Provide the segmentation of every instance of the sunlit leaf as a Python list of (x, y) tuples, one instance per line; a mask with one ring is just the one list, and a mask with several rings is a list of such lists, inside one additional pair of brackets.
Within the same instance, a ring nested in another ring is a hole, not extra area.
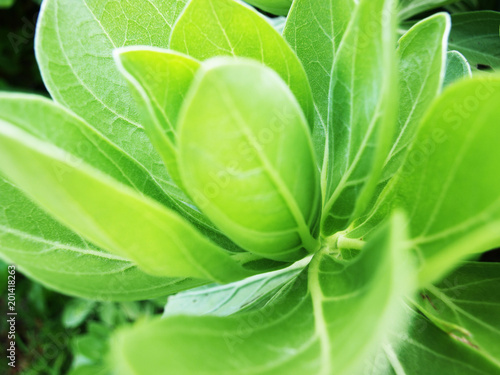
[(320, 203), (319, 176), (316, 167), (307, 122), (295, 98), (287, 86), (274, 71), (254, 61), (219, 58), (206, 63), (200, 70), (184, 104), (179, 121), (179, 159), (183, 182), (191, 196), (204, 213), (235, 242), (246, 250), (272, 259), (291, 261), (296, 260), (318, 249), (319, 244), (317, 240)]

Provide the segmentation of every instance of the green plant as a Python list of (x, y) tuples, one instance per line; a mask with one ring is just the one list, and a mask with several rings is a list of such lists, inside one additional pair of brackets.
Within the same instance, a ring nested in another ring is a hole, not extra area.
[[(234, 0), (138, 0), (134, 2), (45, 0), (37, 27), (36, 53), (43, 80), (54, 101), (26, 94), (0, 93), (0, 208), (0, 249), (3, 259), (17, 264), (23, 273), (60, 292), (85, 298), (118, 301), (143, 300), (182, 292), (169, 298), (163, 318), (145, 319), (112, 335), (110, 360), (116, 374), (337, 374), (500, 373), (499, 331), (500, 264), (466, 261), (500, 245), (499, 144), (500, 76), (477, 71), (500, 69), (499, 14), (490, 10), (455, 14), (455, 7), (479, 7), (475, 2), (368, 0), (295, 0), (288, 11), (289, 1), (258, 0), (250, 2), (268, 12), (287, 16), (285, 24), (270, 20), (251, 7)], [(440, 12), (418, 21), (411, 17), (446, 5), (452, 14)], [(107, 371), (93, 352), (91, 365), (79, 373)], [(463, 26), (477, 30), (472, 38)], [(108, 337), (96, 330), (92, 337)]]

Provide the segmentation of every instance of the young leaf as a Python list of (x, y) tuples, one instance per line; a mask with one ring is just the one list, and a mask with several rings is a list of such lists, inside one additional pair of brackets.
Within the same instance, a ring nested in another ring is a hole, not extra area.
[(413, 310), (406, 308), (407, 320), (411, 322), (407, 330), (402, 332), (396, 330), (392, 331), (391, 340), (383, 344), (378, 354), (366, 365), (365, 372), (375, 375), (423, 374), (430, 375), (455, 374), (480, 375), (500, 375), (500, 368), (479, 354), (472, 348), (440, 330), (427, 319)]
[(189, 57), (172, 51), (143, 47), (128, 47), (115, 50), (115, 59), (121, 72), (129, 83), (132, 91), (144, 118), (143, 124), (154, 146), (162, 157), (170, 175), (178, 186), (182, 186), (177, 161), (177, 119), (181, 105), (197, 70), (201, 66), (199, 62)]
[[(209, 241), (178, 215), (155, 201), (138, 193), (65, 151), (45, 141), (40, 140), (10, 123), (0, 120), (0, 156), (2, 160), (1, 171), (41, 206), (63, 223), (97, 245), (115, 254), (132, 260), (150, 274), (173, 277), (190, 277), (221, 282), (228, 282), (249, 276), (253, 273), (246, 269), (226, 251)], [(245, 261), (249, 258), (245, 254), (241, 254)]]
[(399, 60), (399, 77), (400, 81), (398, 123), (397, 129), (392, 147), (386, 159), (382, 179), (384, 184), (397, 172), (404, 160), (408, 146), (414, 138), (417, 128), (425, 113), (433, 101), (441, 91), (446, 68), (447, 44), (450, 28), (450, 16), (446, 13), (438, 13), (416, 24), (399, 40), (398, 54)]
[(394, 0), (361, 0), (357, 6), (336, 53), (332, 73), (332, 83), (329, 89), (329, 104), (332, 108), (332, 115), (327, 124), (327, 141), (322, 173), (322, 183), (324, 198), (324, 205), (322, 223), (322, 231), (326, 236), (343, 229), (366, 208), (377, 185), (382, 166), (390, 147), (389, 143), (393, 132), (397, 99), (393, 95), (395, 83), (395, 62), (394, 45), (395, 26), (394, 24)]
[(329, 93), (334, 79), (333, 71), (334, 59), (355, 6), (355, 0), (296, 0), (287, 18), (283, 36), (292, 47), (301, 61), (307, 74), (311, 87), (314, 100), (315, 112), (313, 135), (313, 143), (320, 168), (325, 155), (325, 143), (327, 135), (329, 121), (334, 114), (334, 109), (330, 102), (330, 97)]
[(423, 313), (454, 338), (475, 349), (497, 365), (500, 373), (500, 348), (498, 344), (500, 340), (500, 293), (500, 263), (490, 263), (468, 262), (448, 276), (436, 286), (429, 286), (422, 294), (423, 298), (418, 300), (418, 306)]
[(379, 199), (369, 218), (349, 235), (355, 237), (363, 236), (370, 232), (395, 204), (410, 213), (410, 232), (413, 245), (421, 257), (420, 281), (423, 286), (440, 279), (465, 257), (500, 246), (500, 195), (497, 187), (500, 183), (500, 174), (491, 173), (500, 163), (500, 149), (498, 145), (500, 131), (497, 125), (500, 114), (500, 78), (492, 74), (463, 81), (449, 87), (432, 106), (421, 125), (400, 172), (388, 186)]
[(120, 75), (113, 60), (112, 52), (115, 48), (131, 45), (149, 45), (167, 48), (172, 26), (186, 4), (187, 0), (137, 0), (125, 3), (108, 0), (97, 1), (79, 0), (47, 0), (43, 2), (36, 33), (36, 55), (45, 85), (54, 99), (63, 104), (95, 127), (150, 171), (155, 178), (163, 184), (165, 189), (174, 194), (182, 194), (172, 184), (158, 155), (154, 150), (143, 129), (125, 80)]
[[(250, 373), (284, 375), (295, 373), (306, 374), (353, 374), (382, 337), (388, 327), (396, 325), (401, 308), (399, 298), (412, 291), (411, 266), (407, 261), (404, 240), (404, 223), (399, 215), (373, 237), (359, 257), (350, 262), (340, 261), (324, 250), (315, 255), (309, 267), (269, 303), (261, 309), (225, 317), (207, 316), (171, 316), (161, 320), (143, 323), (119, 332), (112, 343), (116, 372), (122, 374), (146, 374), (151, 375), (173, 373), (180, 375), (197, 373), (210, 374), (228, 373), (237, 375)], [(204, 363), (202, 371), (199, 363)]]
[(461, 0), (400, 0), (399, 5), (399, 14), (400, 18), (404, 19), (408, 19), (420, 13), (437, 8), (442, 7), (440, 6), (451, 4)]
[(292, 0), (246, 0), (244, 1), (266, 12), (277, 15), (281, 15), (286, 16), (292, 4)]
[(444, 81), (443, 86), (446, 87), (454, 82), (466, 77), (471, 77), (472, 73), (471, 68), (468, 62), (465, 58), (460, 52), (456, 51), (449, 51), (447, 54), (447, 59), (446, 72)]
[(190, 195), (203, 212), (236, 243), (248, 251), (277, 260), (295, 260), (318, 249), (317, 231), (320, 203), (319, 178), (316, 167), (307, 122), (295, 98), (281, 78), (272, 70), (255, 61), (218, 58), (206, 62), (198, 73), (185, 101), (179, 119), (179, 160), (183, 181)]
[(204, 281), (194, 280), (156, 277), (143, 273), (133, 262), (103, 251), (85, 240), (50, 217), (27, 198), (19, 189), (0, 177), (0, 257), (17, 266), (22, 273), (50, 288), (62, 293), (85, 298), (104, 300), (140, 300), (158, 297), (201, 285)]
[(175, 50), (185, 53), (197, 59), (202, 60), (217, 56), (236, 56), (253, 58), (274, 69), (290, 87), (300, 104), (306, 116), (312, 123), (313, 105), (311, 92), (307, 77), (300, 62), (291, 49), (278, 32), (268, 23), (264, 17), (249, 7), (234, 0), (191, 0), (176, 24), (171, 36), (170, 47)]
[(500, 21), (500, 13), (491, 11), (474, 11), (476, 12), (461, 13), (452, 15), (452, 22), (453, 26), (451, 31), (449, 45), (450, 49), (458, 51), (464, 55), (474, 70), (500, 70), (500, 37), (499, 33)]

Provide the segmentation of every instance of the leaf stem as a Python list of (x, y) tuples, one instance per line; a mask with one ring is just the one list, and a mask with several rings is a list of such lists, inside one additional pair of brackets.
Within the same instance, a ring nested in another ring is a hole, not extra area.
[(366, 242), (362, 240), (356, 239), (347, 238), (343, 236), (339, 236), (337, 240), (337, 248), (342, 249), (349, 249), (360, 250), (365, 246)]

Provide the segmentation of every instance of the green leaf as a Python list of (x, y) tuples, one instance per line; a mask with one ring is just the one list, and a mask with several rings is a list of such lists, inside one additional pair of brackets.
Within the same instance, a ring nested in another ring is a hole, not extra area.
[(124, 3), (111, 0), (45, 0), (43, 4), (38, 22), (35, 45), (37, 59), (45, 85), (54, 99), (69, 108), (90, 123), (151, 172), (170, 194), (182, 197), (182, 193), (173, 185), (162, 164), (159, 155), (155, 152), (142, 127), (139, 116), (126, 83), (116, 68), (112, 55), (114, 48), (132, 45), (148, 45), (167, 48), (172, 26), (186, 4), (186, 0), (140, 0)]
[[(190, 277), (216, 281), (233, 281), (253, 274), (245, 269), (230, 254), (209, 241), (187, 222), (174, 212), (96, 169), (82, 160), (64, 150), (36, 137), (6, 121), (0, 119), (0, 156), (3, 162), (0, 166), (0, 170), (35, 201), (63, 223), (97, 245), (117, 255), (133, 261), (150, 274), (173, 277)], [(244, 256), (244, 261), (250, 261), (244, 254), (239, 254)]]
[(450, 30), (450, 16), (446, 13), (438, 13), (414, 25), (399, 41), (398, 51), (399, 63), (399, 101), (398, 124), (393, 143), (385, 162), (382, 180), (384, 184), (398, 171), (402, 164), (408, 147), (414, 137), (420, 123), (428, 108), (441, 91), (446, 68), (447, 42)]
[(183, 181), (190, 195), (203, 212), (236, 243), (248, 251), (271, 259), (292, 261), (318, 249), (317, 232), (320, 204), (319, 176), (317, 171), (307, 122), (295, 98), (287, 86), (274, 71), (255, 61), (246, 59), (216, 58), (205, 63), (198, 73), (185, 101), (179, 117), (179, 160)]
[(127, 80), (142, 113), (144, 127), (156, 149), (162, 157), (170, 175), (178, 186), (182, 186), (177, 163), (177, 120), (180, 108), (200, 63), (189, 57), (172, 51), (141, 47), (128, 47), (115, 50), (115, 59), (121, 72)]
[(473, 70), (500, 70), (500, 38), (499, 34), (500, 20), (500, 13), (491, 11), (478, 11), (474, 12), (462, 13), (452, 15), (452, 22), (453, 26), (451, 31), (449, 45), (450, 49), (458, 51), (463, 54), (470, 64)]
[(65, 294), (99, 300), (139, 300), (157, 297), (202, 285), (203, 281), (197, 280), (162, 278), (148, 275), (139, 270), (135, 264), (120, 257), (104, 252), (61, 225), (36, 206), (17, 188), (0, 177), (0, 256), (11, 263), (15, 263), (21, 272), (51, 288)]
[(500, 163), (500, 149), (498, 145), (500, 131), (496, 125), (500, 116), (500, 77), (492, 74), (463, 81), (451, 86), (435, 102), (425, 117), (400, 172), (386, 188), (368, 219), (351, 233), (348, 237), (361, 237), (370, 232), (395, 204), (410, 213), (409, 221), (412, 244), (421, 257), (420, 283), (424, 286), (440, 279), (465, 257), (500, 246), (500, 197), (497, 187), (500, 183), (500, 175), (494, 172)]
[[(0, 93), (0, 119), (12, 124), (33, 136), (64, 150), (72, 155), (72, 161), (77, 163), (83, 160), (88, 164), (138, 192), (146, 195), (169, 207), (175, 208), (178, 204), (168, 196), (161, 188), (150, 172), (93, 128), (64, 107), (38, 95), (7, 93)], [(65, 170), (57, 170), (61, 178), (65, 175)]]
[(365, 209), (371, 199), (379, 179), (383, 164), (390, 147), (389, 143), (394, 129), (397, 100), (393, 94), (395, 88), (394, 19), (394, 0), (361, 0), (357, 6), (336, 52), (331, 75), (331, 83), (328, 94), (331, 115), (327, 123), (326, 145), (322, 172), (323, 204), (322, 233), (328, 235), (343, 229)]
[(443, 85), (445, 87), (453, 83), (454, 82), (466, 77), (471, 77), (472, 73), (471, 68), (468, 62), (465, 58), (460, 52), (456, 51), (449, 51), (447, 55), (447, 60), (446, 73)]
[(176, 24), (171, 36), (170, 47), (175, 50), (185, 53), (197, 59), (202, 60), (217, 56), (236, 56), (252, 58), (257, 60), (274, 69), (290, 87), (300, 104), (306, 116), (312, 123), (313, 105), (311, 92), (304, 69), (290, 47), (262, 15), (245, 5), (234, 0), (191, 0)]
[(304, 266), (302, 261), (289, 268), (265, 274), (257, 275), (234, 283), (223, 285), (213, 284), (183, 292), (169, 297), (164, 312), (163, 317), (179, 315), (202, 316), (202, 315), (225, 316), (256, 309), (264, 306), (275, 298), (281, 289), (286, 289), (286, 285), (290, 282), (293, 282)]
[(440, 330), (423, 316), (408, 308), (407, 313), (407, 319), (411, 322), (407, 331), (392, 331), (391, 340), (382, 345), (382, 349), (378, 353), (366, 367), (365, 373), (376, 375), (424, 374), (429, 375), (456, 374), (479, 375), (500, 375), (500, 368), (480, 355), (472, 348)]
[(362, 362), (375, 348), (389, 326), (397, 326), (398, 316), (402, 307), (400, 298), (412, 291), (412, 274), (404, 243), (404, 220), (399, 216), (395, 216), (392, 221), (373, 237), (361, 254), (351, 262), (340, 261), (324, 250), (315, 255), (309, 267), (299, 275), (294, 283), (290, 283), (269, 303), (261, 309), (225, 317), (209, 316), (173, 316), (160, 320), (145, 322), (119, 332), (115, 337), (112, 344), (115, 372), (122, 374), (213, 374), (230, 373), (235, 375), (252, 373), (265, 374), (354, 374)]
[(292, 4), (292, 0), (246, 0), (244, 1), (266, 12), (277, 15), (282, 15), (286, 16)]
[(500, 340), (500, 322), (498, 318), (500, 314), (500, 263), (490, 263), (468, 262), (434, 286), (429, 286), (422, 294), (422, 298), (418, 300), (418, 306), (423, 313), (454, 338), (473, 348), (498, 366), (498, 372), (500, 372), (500, 348), (498, 344)]
[(404, 19), (408, 19), (418, 14), (446, 5), (454, 3), (461, 0), (400, 0), (399, 5), (399, 14), (400, 18)]
[[(142, 299), (179, 291), (189, 286), (200, 285), (201, 281), (185, 281), (181, 279), (170, 279), (147, 276), (137, 269), (136, 265), (126, 259), (106, 253), (56, 222), (35, 205), (15, 186), (0, 177), (0, 213), (0, 233), (1, 239), (0, 252), (6, 258), (19, 265), (22, 271), (45, 285), (64, 293), (95, 299)], [(145, 169), (77, 117), (60, 106), (39, 96), (9, 93), (0, 95), (0, 120), (8, 122), (36, 137), (71, 153), (68, 160), (78, 164), (84, 158), (86, 163), (126, 185), (168, 206), (176, 207)], [(54, 166), (51, 169), (58, 181), (64, 177), (68, 170)], [(32, 180), (30, 184), (36, 189), (37, 185)]]
[(159, 155), (155, 151), (142, 126), (138, 112), (126, 81), (118, 71), (112, 56), (114, 48), (132, 45), (145, 45), (167, 48), (172, 26), (185, 6), (186, 0), (140, 0), (124, 4), (111, 0), (94, 1), (84, 0), (46, 0), (43, 4), (37, 27), (36, 42), (37, 60), (46, 86), (54, 99), (72, 110), (105, 135), (149, 171), (151, 175), (176, 202), (177, 210), (210, 238), (227, 249), (237, 250), (236, 246), (228, 240), (204, 218), (180, 189), (173, 183), (168, 175)]
[(329, 93), (333, 82), (334, 59), (350, 19), (355, 6), (355, 0), (296, 0), (287, 18), (283, 36), (292, 47), (301, 61), (307, 74), (311, 86), (315, 108), (315, 115), (313, 133), (313, 141), (318, 162), (320, 167), (325, 156), (325, 145), (330, 118), (334, 115)]

